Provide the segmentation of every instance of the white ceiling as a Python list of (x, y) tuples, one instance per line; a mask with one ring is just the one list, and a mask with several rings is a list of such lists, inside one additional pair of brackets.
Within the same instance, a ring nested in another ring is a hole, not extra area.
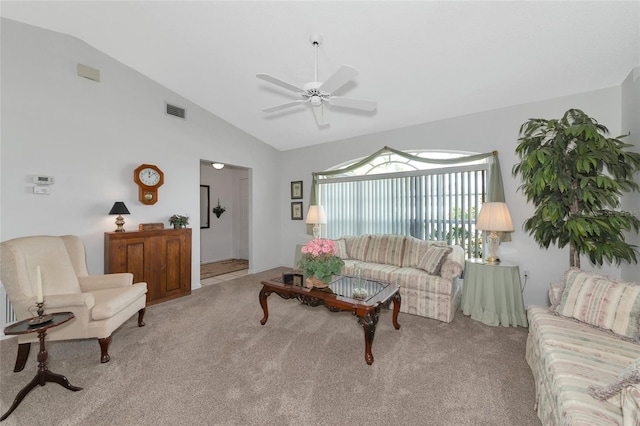
[[(640, 65), (640, 2), (482, 2), (407, 2), (391, 1), (323, 2), (265, 2), (175, 1), (153, 2), (110, 1), (102, 2), (76, 1), (56, 2), (1, 1), (1, 16), (77, 37), (281, 151), (436, 120), (619, 85), (632, 69)], [(260, 109), (294, 100), (294, 94), (254, 77), (264, 72), (299, 86), (313, 80), (314, 55), (308, 36), (321, 33), (324, 40), (318, 51), (318, 80), (323, 81), (343, 64), (354, 66), (360, 73), (335, 95), (379, 101), (377, 111), (369, 113), (331, 107), (329, 127), (318, 127), (308, 103), (269, 116)]]

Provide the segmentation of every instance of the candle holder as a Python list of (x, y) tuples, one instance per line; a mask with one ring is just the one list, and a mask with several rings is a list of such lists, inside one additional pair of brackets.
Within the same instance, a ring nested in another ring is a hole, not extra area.
[(362, 282), (362, 273), (360, 268), (356, 268), (356, 280), (357, 278), (356, 286), (353, 290), (353, 298), (358, 299), (366, 299), (368, 295), (368, 294), (367, 290), (363, 287)]
[(36, 308), (37, 317), (34, 315), (28, 322), (29, 326), (34, 326), (44, 324), (52, 320), (53, 316), (50, 314), (44, 315), (44, 301), (42, 302), (38, 302), (34, 305), (29, 308), (29, 312), (33, 315), (30, 308)]

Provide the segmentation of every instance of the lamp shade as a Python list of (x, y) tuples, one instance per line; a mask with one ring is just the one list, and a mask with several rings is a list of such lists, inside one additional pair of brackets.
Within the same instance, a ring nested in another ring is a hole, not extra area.
[(306, 224), (327, 224), (324, 208), (320, 205), (310, 205), (308, 213), (306, 219)]
[(120, 215), (125, 214), (130, 214), (130, 213), (126, 206), (123, 202), (115, 202), (109, 213), (109, 215), (114, 215), (116, 214)]
[(514, 229), (509, 211), (505, 202), (489, 202), (483, 204), (476, 222), (476, 229), (480, 230), (508, 232), (514, 231)]

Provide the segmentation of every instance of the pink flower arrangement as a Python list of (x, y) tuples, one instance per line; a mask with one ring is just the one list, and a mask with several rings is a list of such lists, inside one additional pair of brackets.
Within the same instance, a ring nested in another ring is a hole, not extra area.
[(340, 257), (336, 256), (337, 250), (334, 240), (317, 238), (305, 244), (301, 251), (303, 255), (298, 266), (302, 268), (306, 277), (319, 279), (327, 285), (330, 281), (332, 276), (339, 274), (344, 263)]
[(326, 239), (316, 238), (305, 245), (300, 251), (304, 254), (310, 254), (317, 257), (323, 255), (336, 255), (337, 251), (334, 240)]

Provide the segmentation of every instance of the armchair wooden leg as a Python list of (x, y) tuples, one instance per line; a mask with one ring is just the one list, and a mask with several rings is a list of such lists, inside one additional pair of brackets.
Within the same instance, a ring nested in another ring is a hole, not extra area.
[(18, 351), (15, 365), (14, 372), (19, 372), (23, 370), (26, 364), (30, 351), (31, 343), (23, 343), (18, 345)]
[(98, 339), (101, 349), (101, 363), (105, 363), (109, 361), (110, 357), (108, 353), (108, 347), (111, 341), (111, 336), (107, 336), (109, 337)]
[(145, 326), (145, 324), (143, 320), (144, 315), (146, 311), (146, 307), (141, 309), (138, 312), (138, 326), (141, 327)]

